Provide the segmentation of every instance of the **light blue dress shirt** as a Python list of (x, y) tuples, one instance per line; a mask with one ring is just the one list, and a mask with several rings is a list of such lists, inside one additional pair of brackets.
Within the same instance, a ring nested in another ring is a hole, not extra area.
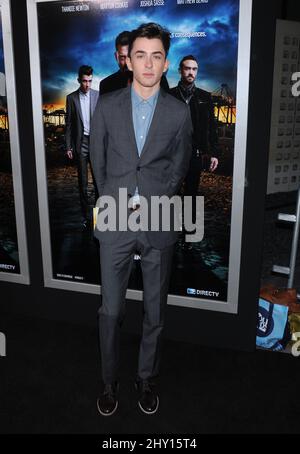
[[(136, 143), (139, 155), (140, 156), (147, 137), (148, 132), (151, 124), (155, 109), (159, 93), (159, 90), (155, 93), (149, 98), (145, 100), (137, 94), (133, 87), (131, 87), (132, 114)], [(139, 202), (138, 192), (138, 188), (136, 188), (133, 200), (134, 204)]]
[(80, 89), (79, 94), (81, 110), (82, 114), (84, 131), (84, 135), (89, 135), (90, 133), (90, 91), (86, 92), (88, 93), (83, 93)]

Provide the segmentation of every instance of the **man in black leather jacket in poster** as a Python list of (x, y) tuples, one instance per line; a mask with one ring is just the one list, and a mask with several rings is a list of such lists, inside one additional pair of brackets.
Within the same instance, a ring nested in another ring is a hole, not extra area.
[(193, 133), (193, 150), (189, 170), (185, 179), (184, 190), (184, 196), (188, 195), (193, 196), (193, 222), (195, 222), (196, 216), (195, 196), (197, 196), (200, 179), (201, 171), (206, 170), (213, 172), (217, 169), (218, 163), (217, 140), (217, 131), (214, 113), (214, 107), (210, 93), (200, 88), (196, 87), (195, 82), (198, 70), (198, 64), (196, 58), (191, 55), (187, 55), (180, 60), (179, 71), (181, 78), (177, 86), (170, 90), (170, 94), (189, 105), (191, 114), (194, 132)]

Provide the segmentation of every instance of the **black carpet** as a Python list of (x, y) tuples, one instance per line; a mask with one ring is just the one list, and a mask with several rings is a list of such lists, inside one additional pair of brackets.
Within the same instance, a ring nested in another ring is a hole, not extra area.
[(143, 415), (137, 407), (135, 391), (133, 385), (136, 368), (138, 348), (138, 336), (122, 333), (122, 349), (119, 410), (112, 417), (102, 417), (97, 413), (96, 398), (100, 388), (100, 368), (98, 354), (96, 322), (94, 328), (42, 320), (23, 318), (0, 317), (0, 332), (6, 333), (7, 357), (0, 357), (1, 384), (0, 397), (0, 434), (36, 434), (40, 433), (61, 434), (190, 434), (231, 433), (300, 433), (300, 403), (298, 389), (300, 378), (299, 360), (291, 355), (261, 351), (250, 353), (209, 348), (164, 340), (162, 369), (158, 387), (161, 401), (159, 412), (151, 416)]

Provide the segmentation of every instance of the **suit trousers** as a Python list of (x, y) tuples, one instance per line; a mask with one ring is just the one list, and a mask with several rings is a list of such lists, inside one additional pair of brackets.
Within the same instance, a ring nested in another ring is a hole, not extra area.
[(139, 253), (141, 257), (141, 266), (143, 278), (143, 326), (139, 352), (137, 376), (142, 379), (150, 379), (158, 374), (159, 367), (161, 334), (162, 332), (170, 278), (174, 245), (169, 246), (161, 250), (153, 248), (149, 243), (145, 232), (141, 231), (135, 232), (120, 232), (116, 242), (111, 244), (100, 243), (101, 287), (101, 305), (98, 313), (99, 335), (102, 369), (102, 378), (104, 383), (111, 383), (118, 380), (119, 352), (120, 348), (120, 329), (125, 313), (125, 300), (126, 292), (135, 254)]
[[(88, 220), (91, 214), (89, 209), (88, 186), (88, 165), (90, 161), (89, 150), (89, 136), (84, 135), (82, 139), (81, 145), (80, 152), (78, 156), (78, 176), (79, 190), (81, 209), (84, 220)], [(98, 195), (95, 182), (93, 174), (92, 173), (95, 195), (95, 204), (99, 196)]]

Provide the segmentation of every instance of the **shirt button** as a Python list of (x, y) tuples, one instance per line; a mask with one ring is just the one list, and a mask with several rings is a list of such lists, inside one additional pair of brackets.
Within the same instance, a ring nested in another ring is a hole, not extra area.
[(145, 119), (145, 116), (142, 116), (142, 119)]
[(140, 136), (141, 139), (143, 139), (143, 136)]

